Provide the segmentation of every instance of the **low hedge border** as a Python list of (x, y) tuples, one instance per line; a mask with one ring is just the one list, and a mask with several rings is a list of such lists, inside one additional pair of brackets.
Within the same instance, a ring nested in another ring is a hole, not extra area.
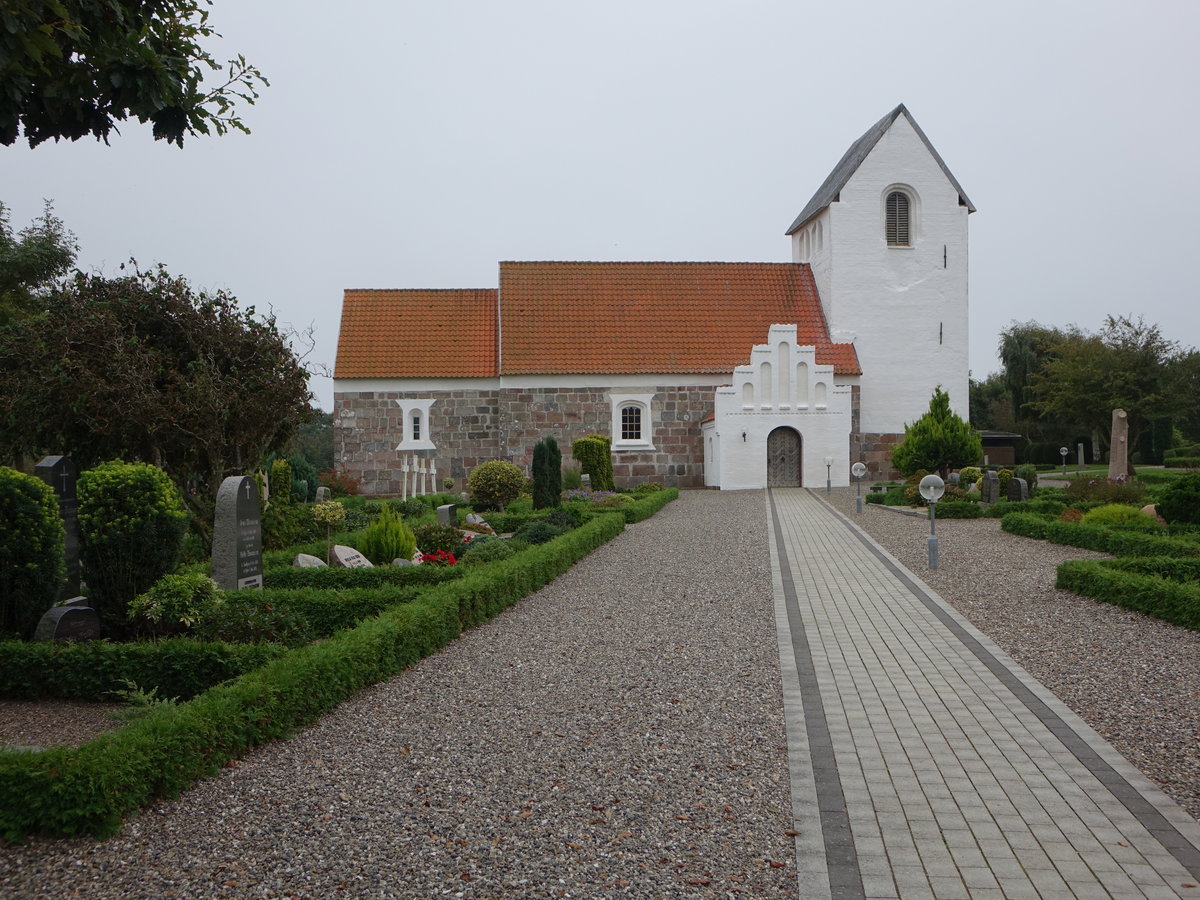
[(1072, 560), (1060, 564), (1057, 571), (1056, 587), (1124, 608), (1144, 613), (1174, 624), (1193, 629), (1200, 629), (1200, 585), (1193, 582), (1183, 583), (1154, 575), (1125, 571), (1106, 565), (1110, 561)]
[(417, 600), (396, 606), (330, 638), (285, 653), (260, 668), (204, 692), (190, 702), (152, 712), (128, 726), (77, 749), (55, 749), (40, 753), (0, 751), (0, 832), (10, 841), (20, 841), (31, 833), (108, 836), (119, 830), (122, 816), (161, 797), (173, 797), (200, 777), (211, 775), (249, 748), (285, 736), (364, 688), (385, 679), (454, 639), (463, 628), (479, 624), (558, 576), (624, 529), (624, 516), (603, 516), (546, 544), (533, 547), (517, 556), (430, 588)]
[(1104, 565), (1113, 569), (1145, 575), (1153, 575), (1177, 582), (1200, 582), (1200, 558), (1150, 557), (1129, 557), (1103, 561)]
[(984, 511), (980, 503), (971, 501), (948, 501), (936, 503), (936, 518), (941, 519), (970, 519), (983, 517)]
[(56, 643), (11, 641), (0, 643), (0, 698), (22, 700), (39, 700), (55, 698), (101, 701), (113, 699), (111, 693), (126, 689), (128, 680), (145, 689), (155, 688), (158, 697), (188, 700), (218, 683), (245, 674), (284, 654), (285, 648), (272, 644), (234, 644), (207, 642), (185, 637), (173, 637), (149, 643), (122, 644), (105, 641)]
[(462, 577), (461, 571), (454, 567), (443, 567), (428, 565), (411, 566), (380, 566), (369, 568), (320, 567), (316, 568), (287, 567), (264, 570), (264, 588), (291, 590), (303, 588), (342, 590), (356, 588), (379, 588), (385, 585), (420, 586), (437, 584)]
[(1067, 505), (1061, 501), (1050, 499), (1033, 499), (1024, 501), (1017, 501), (999, 500), (994, 503), (987, 505), (984, 514), (989, 517), (1002, 518), (1006, 515), (1013, 512), (1031, 513), (1056, 516), (1060, 515), (1067, 509)]
[(633, 503), (626, 506), (620, 510), (624, 515), (626, 523), (633, 524), (644, 520), (650, 517), (670, 502), (678, 498), (678, 488), (667, 488), (662, 490), (647, 493)]
[(1087, 525), (1050, 520), (1032, 513), (1013, 512), (1001, 518), (1001, 529), (1022, 536), (1047, 540), (1055, 543), (1109, 553), (1121, 557), (1151, 556), (1174, 557), (1200, 557), (1200, 543), (1183, 538), (1173, 538)]

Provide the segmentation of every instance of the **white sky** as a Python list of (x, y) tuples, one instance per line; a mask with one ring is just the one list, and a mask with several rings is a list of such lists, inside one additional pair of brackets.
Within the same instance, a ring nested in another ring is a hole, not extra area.
[[(21, 229), (49, 198), (81, 242), (80, 267), (112, 274), (122, 261), (159, 262), (203, 288), (221, 288), (299, 328), (314, 326), (318, 345), (307, 361), (333, 366), (343, 288), (495, 287), (500, 259), (790, 261), (786, 229), (853, 140), (901, 101), (906, 104), (979, 210), (970, 218), (971, 366), (976, 378), (995, 370), (998, 333), (1012, 320), (1098, 329), (1107, 313), (1141, 315), (1186, 347), (1200, 344), (1200, 301), (1193, 261), (1200, 223), (1196, 99), (1200, 83), (1200, 4), (1191, 0), (1020, 0), (1004, 3), (765, 0), (608, 0), (604, 2), (441, 0), (434, 1), (217, 0), (211, 19), (225, 38), (212, 48), (220, 60), (241, 52), (272, 80), (257, 105), (242, 111), (254, 134), (189, 139), (182, 150), (151, 139), (148, 127), (127, 123), (108, 148), (93, 141), (0, 149), (0, 197)], [(314, 378), (319, 405), (331, 409), (332, 382)]]

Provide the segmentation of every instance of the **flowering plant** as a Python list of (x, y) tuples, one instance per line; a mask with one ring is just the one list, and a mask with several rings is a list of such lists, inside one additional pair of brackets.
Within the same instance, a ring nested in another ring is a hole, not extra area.
[(333, 525), (345, 518), (346, 512), (344, 505), (336, 501), (328, 501), (312, 506), (309, 513), (315, 521), (326, 526), (327, 544), (327, 550), (326, 563), (331, 562), (331, 536)]
[(453, 553), (442, 550), (438, 550), (434, 552), (422, 554), (420, 558), (422, 564), (426, 564), (440, 566), (448, 566), (453, 565), (458, 561)]

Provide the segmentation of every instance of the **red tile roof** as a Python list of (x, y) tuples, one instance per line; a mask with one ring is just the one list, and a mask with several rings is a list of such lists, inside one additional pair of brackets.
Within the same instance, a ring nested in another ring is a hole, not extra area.
[(496, 326), (497, 291), (493, 289), (468, 289), (460, 290), (345, 290), (334, 378), (447, 377), (488, 377), (497, 375)]
[(502, 262), (500, 269), (501, 320), (503, 325), (502, 368), (503, 374), (723, 373), (749, 361), (750, 348), (765, 341), (771, 324), (798, 324), (798, 343), (816, 345), (818, 363), (833, 364), (840, 375), (861, 373), (853, 346), (831, 344), (810, 267), (802, 264), (618, 262)]
[(484, 377), (496, 375), (496, 334), (501, 330), (502, 374), (649, 374), (728, 373), (748, 360), (752, 346), (764, 342), (771, 324), (796, 324), (799, 344), (816, 345), (818, 364), (832, 364), (839, 375), (861, 374), (853, 344), (831, 343), (810, 268), (803, 264), (740, 263), (504, 262), (500, 264), (500, 330), (496, 327), (497, 291), (346, 290), (335, 378), (440, 377)]

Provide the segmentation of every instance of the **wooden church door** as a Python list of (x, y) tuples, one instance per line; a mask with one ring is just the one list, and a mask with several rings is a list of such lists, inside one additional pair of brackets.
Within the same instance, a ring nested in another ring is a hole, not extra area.
[(770, 432), (767, 443), (768, 465), (768, 487), (802, 487), (802, 439), (798, 432), (789, 427), (779, 427)]

